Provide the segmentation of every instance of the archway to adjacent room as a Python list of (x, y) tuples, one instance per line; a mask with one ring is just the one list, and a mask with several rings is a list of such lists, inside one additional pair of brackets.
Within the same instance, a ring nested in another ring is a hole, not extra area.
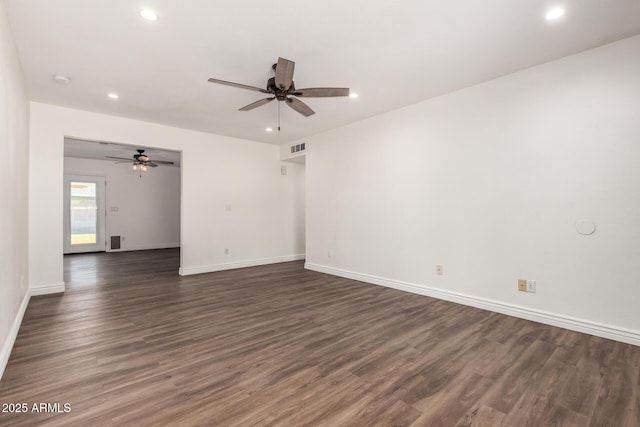
[(99, 286), (109, 275), (120, 272), (130, 279), (150, 270), (178, 273), (180, 253), (181, 231), (181, 152), (147, 146), (65, 137), (64, 144), (64, 174), (65, 178), (64, 223), (64, 270), (65, 282), (72, 287)]
[(282, 171), (287, 174), (291, 174), (294, 177), (290, 190), (289, 196), (293, 201), (294, 208), (291, 213), (290, 221), (288, 226), (293, 229), (292, 238), (295, 239), (295, 247), (299, 249), (299, 253), (306, 253), (306, 157), (304, 153), (298, 153), (294, 155), (281, 160), (284, 162)]

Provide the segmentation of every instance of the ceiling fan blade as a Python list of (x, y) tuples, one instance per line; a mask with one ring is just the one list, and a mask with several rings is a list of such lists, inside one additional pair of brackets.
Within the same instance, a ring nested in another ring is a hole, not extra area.
[(272, 98), (265, 98), (247, 105), (239, 109), (239, 111), (248, 111), (265, 104), (275, 99), (275, 97), (270, 97)]
[(297, 89), (291, 94), (295, 96), (304, 97), (331, 97), (348, 96), (350, 91), (349, 88), (305, 88), (303, 89)]
[(209, 82), (221, 84), (236, 87), (250, 90), (257, 91), (264, 93), (269, 93), (267, 90), (252, 86), (222, 80), (210, 78), (208, 80)]
[(288, 59), (278, 58), (275, 73), (275, 83), (277, 87), (285, 90), (289, 89), (292, 83), (295, 65), (295, 62), (287, 60)]
[(153, 160), (152, 162), (159, 165), (173, 165), (174, 163), (175, 162), (169, 161), (165, 161)]
[(159, 166), (155, 163), (151, 161), (147, 161), (146, 163), (143, 163), (147, 166), (154, 167), (154, 168)]
[(308, 117), (316, 113), (308, 106), (308, 105), (301, 101), (295, 98), (286, 98), (287, 105), (299, 113), (307, 117)]
[(130, 162), (134, 160), (130, 158), (115, 157), (111, 156), (105, 156), (105, 158), (115, 159), (120, 160), (125, 160)]

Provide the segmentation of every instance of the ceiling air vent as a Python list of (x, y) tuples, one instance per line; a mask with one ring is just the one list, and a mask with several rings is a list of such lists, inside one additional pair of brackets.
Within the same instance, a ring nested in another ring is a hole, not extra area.
[(291, 152), (292, 154), (305, 151), (305, 143), (301, 143), (301, 144), (292, 145), (291, 148)]

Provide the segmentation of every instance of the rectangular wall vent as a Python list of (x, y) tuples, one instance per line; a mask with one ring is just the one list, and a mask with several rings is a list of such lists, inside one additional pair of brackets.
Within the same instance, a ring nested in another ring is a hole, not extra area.
[(302, 143), (300, 144), (292, 145), (291, 148), (291, 153), (295, 153), (303, 151), (305, 151), (305, 149), (306, 143)]
[(111, 240), (110, 248), (113, 250), (120, 249), (121, 249), (121, 236), (111, 236), (110, 240)]

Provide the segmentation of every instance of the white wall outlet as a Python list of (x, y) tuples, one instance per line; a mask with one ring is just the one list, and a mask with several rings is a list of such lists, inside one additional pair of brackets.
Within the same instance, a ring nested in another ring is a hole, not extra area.
[(527, 292), (534, 293), (536, 292), (536, 281), (527, 280), (526, 284)]
[(228, 255), (229, 253), (229, 249), (227, 248), (226, 247), (224, 251), (225, 255)]
[(230, 204), (225, 204), (225, 211), (229, 212), (230, 211), (232, 210), (232, 205)]
[(442, 276), (443, 274), (443, 266), (441, 265), (436, 265), (436, 275), (438, 275)]
[(280, 173), (281, 171), (281, 175), (287, 175), (287, 169), (285, 165), (282, 165), (281, 168)]
[(332, 251), (328, 251), (327, 254), (328, 258), (332, 258)]

